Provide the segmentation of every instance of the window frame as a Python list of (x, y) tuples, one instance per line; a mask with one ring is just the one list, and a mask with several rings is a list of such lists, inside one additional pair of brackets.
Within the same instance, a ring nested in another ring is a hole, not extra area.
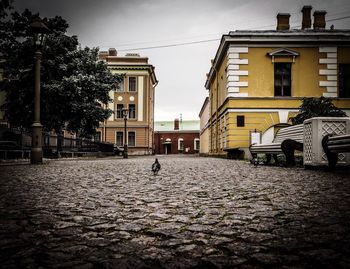
[[(194, 141), (194, 149), (195, 151), (199, 151), (200, 149), (200, 139), (199, 138), (195, 138)], [(197, 148), (197, 144), (198, 142), (198, 146)]]
[[(136, 105), (134, 104), (128, 104), (128, 118), (131, 119), (136, 119)], [(130, 106), (133, 106), (134, 108), (133, 113), (135, 114), (133, 116), (135, 117), (131, 117), (131, 113)]]
[(178, 151), (184, 151), (184, 139), (182, 138), (178, 138)]
[[(117, 104), (117, 107), (115, 111), (115, 119), (118, 120), (122, 119), (124, 118), (123, 114), (124, 104)], [(123, 107), (120, 109), (118, 109), (118, 105), (119, 106)]]
[(101, 142), (102, 140), (101, 141), (102, 137), (102, 132), (100, 131), (96, 131), (96, 132), (93, 136), (93, 141), (97, 142)]
[[(116, 131), (115, 136), (115, 144), (118, 146), (123, 146), (124, 144), (124, 132), (122, 131)], [(121, 134), (121, 144), (118, 144), (118, 134)]]
[[(137, 76), (129, 76), (128, 79), (128, 92), (137, 92)], [(135, 79), (135, 84), (134, 82), (135, 87), (134, 85), (135, 89), (133, 90), (131, 90), (131, 86), (132, 84), (130, 82), (131, 79)]]
[[(115, 92), (124, 92), (125, 90), (124, 79), (123, 77), (121, 82), (118, 82), (116, 83)], [(121, 86), (119, 90), (118, 87), (118, 86)]]
[[(126, 132), (128, 133), (128, 138), (127, 143), (128, 147), (136, 147), (136, 132), (134, 131), (130, 131)], [(130, 139), (131, 141), (130, 136), (130, 134), (134, 134), (134, 143), (132, 146), (130, 143)]]
[[(292, 63), (288, 62), (275, 62), (274, 65), (274, 97), (291, 97), (292, 95)], [(289, 75), (289, 80), (287, 77), (289, 84), (289, 92), (285, 93), (287, 90), (285, 92), (285, 88), (288, 86), (284, 84), (284, 82), (285, 80), (283, 76), (283, 72), (282, 70), (282, 75), (281, 77), (277, 77), (281, 75), (279, 74), (277, 74), (277, 67), (284, 65), (284, 68), (282, 67), (281, 66), (279, 70), (281, 70), (287, 67), (288, 67), (289, 74), (287, 74), (287, 76)], [(277, 79), (280, 79), (281, 83), (280, 90), (280, 95), (277, 95), (277, 88), (276, 83)]]
[(245, 115), (237, 115), (236, 118), (236, 126), (239, 127), (245, 127)]

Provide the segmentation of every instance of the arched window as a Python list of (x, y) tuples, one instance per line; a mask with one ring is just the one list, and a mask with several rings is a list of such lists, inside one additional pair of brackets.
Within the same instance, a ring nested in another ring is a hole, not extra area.
[(179, 138), (178, 141), (178, 149), (179, 151), (183, 151), (184, 149), (184, 142), (183, 138)]

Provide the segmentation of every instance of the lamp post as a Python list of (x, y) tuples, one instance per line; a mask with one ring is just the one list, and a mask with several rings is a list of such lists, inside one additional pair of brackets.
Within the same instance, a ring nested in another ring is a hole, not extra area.
[(42, 54), (41, 50), (45, 40), (46, 34), (50, 32), (49, 28), (42, 22), (40, 18), (35, 18), (32, 22), (29, 27), (29, 31), (33, 36), (33, 40), (36, 51), (35, 52), (35, 84), (34, 91), (35, 89), (34, 104), (34, 120), (32, 126), (32, 136), (31, 159), (31, 164), (37, 164), (42, 163), (43, 156), (42, 145), (42, 126), (40, 122), (40, 71)]
[(127, 137), (127, 122), (128, 110), (127, 108), (123, 108), (122, 110), (124, 119), (124, 147), (123, 158), (128, 158), (128, 154)]

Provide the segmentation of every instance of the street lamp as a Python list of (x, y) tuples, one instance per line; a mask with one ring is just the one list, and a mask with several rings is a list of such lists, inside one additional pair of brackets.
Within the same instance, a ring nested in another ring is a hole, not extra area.
[(127, 122), (128, 110), (127, 108), (123, 108), (122, 110), (124, 119), (124, 149), (123, 158), (128, 158), (128, 154), (127, 137)]
[(36, 50), (35, 53), (35, 82), (34, 113), (34, 120), (32, 126), (32, 136), (31, 159), (31, 164), (37, 164), (42, 163), (43, 154), (42, 149), (42, 126), (40, 122), (40, 71), (42, 54), (41, 50), (44, 44), (46, 34), (50, 32), (49, 28), (42, 22), (40, 18), (35, 18), (30, 25), (29, 28), (30, 33), (33, 35), (33, 42)]

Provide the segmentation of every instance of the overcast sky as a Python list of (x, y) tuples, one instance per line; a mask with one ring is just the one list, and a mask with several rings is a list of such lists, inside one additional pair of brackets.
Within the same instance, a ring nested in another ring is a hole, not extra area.
[[(39, 12), (41, 17), (51, 17), (59, 15), (66, 19), (70, 25), (68, 34), (77, 36), (82, 46), (99, 47), (101, 51), (112, 47), (117, 49), (119, 56), (129, 52), (136, 53), (149, 58), (149, 63), (155, 66), (155, 71), (159, 83), (156, 89), (156, 95), (155, 120), (172, 120), (181, 116), (183, 120), (197, 119), (204, 100), (208, 93), (204, 86), (206, 78), (210, 68), (210, 60), (214, 58), (221, 36), (233, 30), (276, 29), (276, 16), (278, 12), (291, 13), (290, 19), (291, 27), (296, 26), (300, 29), (301, 21), (301, 8), (305, 5), (312, 5), (314, 10), (327, 10), (326, 20), (333, 20), (326, 23), (328, 29), (332, 24), (339, 29), (350, 29), (350, 18), (341, 19), (350, 15), (350, 2), (346, 0), (334, 0), (330, 1), (318, 0), (207, 0), (14, 0), (15, 9), (22, 12), (26, 7), (33, 12)], [(167, 46), (198, 41), (204, 41), (199, 43), (175, 46)], [(153, 47), (166, 46), (162, 48)]]

